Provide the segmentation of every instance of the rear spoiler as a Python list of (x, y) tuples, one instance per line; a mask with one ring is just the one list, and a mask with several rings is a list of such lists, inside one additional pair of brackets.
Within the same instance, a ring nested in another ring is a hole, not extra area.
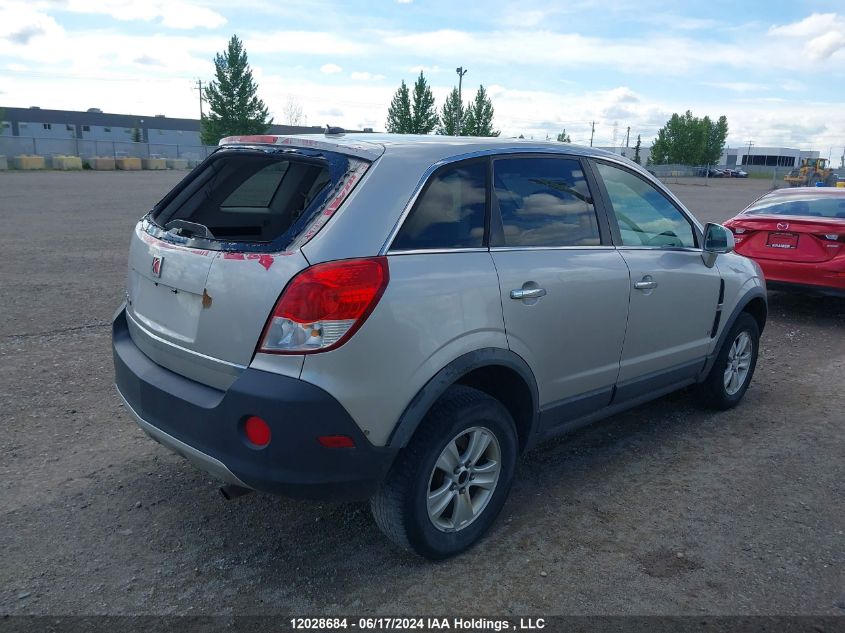
[(275, 145), (306, 149), (330, 151), (349, 155), (364, 159), (371, 162), (380, 157), (384, 152), (384, 147), (380, 144), (341, 137), (325, 140), (319, 135), (288, 136), (268, 135), (248, 135), (246, 136), (232, 136), (221, 139), (219, 143), (219, 147), (243, 145), (247, 146), (264, 145)]

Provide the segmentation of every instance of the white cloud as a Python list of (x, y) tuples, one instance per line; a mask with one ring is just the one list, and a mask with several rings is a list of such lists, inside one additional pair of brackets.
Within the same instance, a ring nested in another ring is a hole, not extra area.
[(298, 56), (313, 55), (338, 57), (343, 56), (365, 55), (373, 51), (372, 45), (363, 43), (362, 39), (351, 39), (330, 31), (263, 31), (246, 34), (244, 38), (244, 44), (249, 53), (290, 53)]
[(845, 17), (835, 13), (829, 13), (823, 14), (815, 13), (799, 21), (785, 25), (773, 26), (769, 29), (769, 34), (773, 36), (804, 40), (804, 51), (811, 60), (820, 61), (828, 59), (841, 50), (845, 49)]
[(175, 29), (191, 29), (199, 27), (214, 29), (224, 25), (228, 22), (221, 14), (199, 4), (185, 0), (147, 0), (143, 2), (134, 2), (127, 0), (68, 0), (58, 8), (71, 12), (89, 14), (103, 14), (120, 21), (148, 21), (159, 20), (163, 26)]
[(336, 74), (342, 72), (343, 69), (339, 65), (331, 63), (327, 63), (320, 67), (320, 71), (325, 74)]
[(367, 72), (353, 72), (349, 75), (351, 79), (357, 81), (373, 81), (380, 80), (385, 78), (385, 76), (381, 74), (374, 74)]
[(757, 92), (762, 92), (771, 89), (767, 85), (758, 83), (734, 81), (735, 82), (704, 82), (703, 85), (722, 89), (738, 93)]

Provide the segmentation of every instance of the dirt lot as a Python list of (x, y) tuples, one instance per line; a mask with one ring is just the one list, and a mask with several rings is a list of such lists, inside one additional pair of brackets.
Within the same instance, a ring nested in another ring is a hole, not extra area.
[[(142, 434), (123, 410), (113, 389), (108, 322), (122, 295), (128, 238), (134, 221), (182, 175), (177, 173), (0, 173), (0, 318), (0, 613), (63, 614), (420, 614), (845, 614), (845, 301), (773, 294), (757, 374), (742, 406), (723, 415), (700, 411), (680, 392), (535, 450), (521, 460), (513, 493), (495, 529), (472, 553), (435, 565), (397, 551), (380, 536), (364, 504), (328, 505), (253, 494), (227, 503), (210, 480)], [(671, 186), (702, 220), (724, 220), (769, 187), (768, 181), (671, 182)]]

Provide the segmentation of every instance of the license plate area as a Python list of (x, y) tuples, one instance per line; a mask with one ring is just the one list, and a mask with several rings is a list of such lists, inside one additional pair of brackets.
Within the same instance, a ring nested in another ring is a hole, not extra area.
[(767, 246), (774, 248), (787, 249), (797, 248), (799, 235), (795, 233), (779, 232), (770, 232), (768, 236)]

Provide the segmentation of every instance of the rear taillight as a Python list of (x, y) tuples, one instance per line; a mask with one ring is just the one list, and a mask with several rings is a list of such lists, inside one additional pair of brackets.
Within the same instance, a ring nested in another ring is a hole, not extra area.
[(309, 353), (326, 351), (345, 343), (364, 322), (381, 298), (389, 279), (388, 263), (385, 257), (337, 261), (315, 265), (303, 271), (291, 280), (274, 307), (264, 331), (259, 351), (270, 353)]

